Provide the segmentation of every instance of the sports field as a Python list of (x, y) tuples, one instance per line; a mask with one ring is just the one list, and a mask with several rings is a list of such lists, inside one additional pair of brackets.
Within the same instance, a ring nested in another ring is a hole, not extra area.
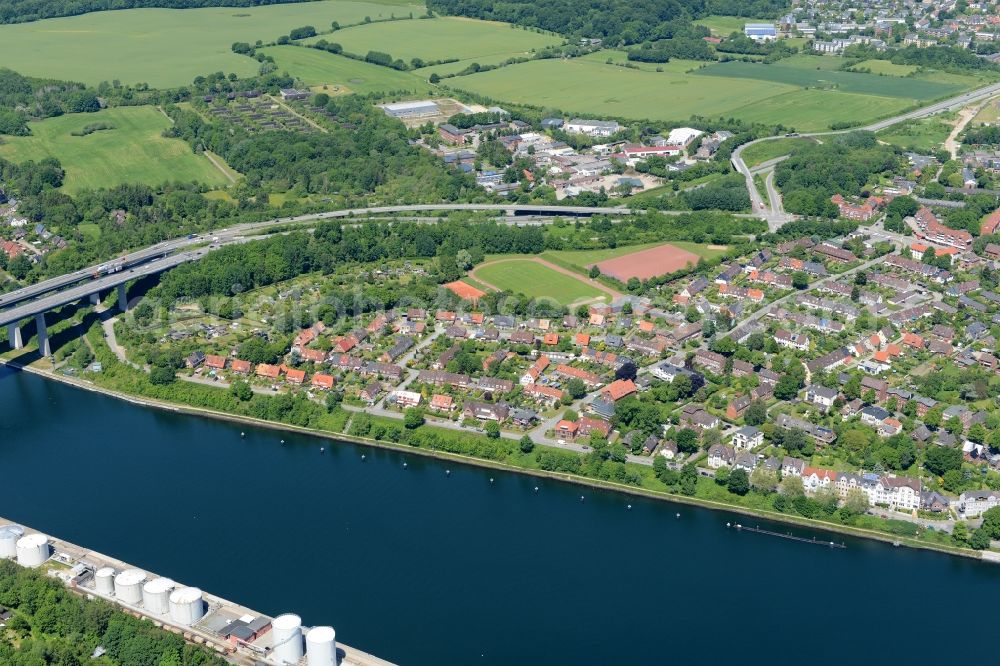
[(27, 75), (74, 80), (92, 84), (117, 79), (126, 83), (145, 82), (156, 88), (189, 84), (196, 76), (219, 70), (248, 77), (258, 71), (259, 62), (231, 52), (231, 44), (238, 41), (253, 43), (257, 40), (271, 41), (297, 27), (311, 24), (319, 30), (328, 29), (334, 19), (344, 24), (361, 22), (366, 15), (373, 19), (422, 13), (424, 6), (344, 0), (322, 0), (315, 2), (263, 6), (186, 9), (137, 9), (99, 12), (27, 23), (0, 26), (0, 64)]
[[(194, 154), (184, 140), (163, 138), (160, 133), (170, 125), (170, 120), (152, 106), (109, 108), (96, 113), (70, 114), (29, 124), (33, 135), (24, 137), (5, 137), (0, 149), (0, 157), (17, 162), (53, 157), (58, 158), (66, 172), (64, 188), (69, 194), (83, 189), (109, 187), (124, 183), (139, 182), (155, 186), (170, 181), (196, 181), (212, 186), (227, 186), (230, 182), (206, 157)], [(85, 136), (74, 136), (70, 134), (94, 123), (110, 123), (115, 129), (97, 131)]]
[(262, 52), (273, 57), (279, 70), (300, 79), (308, 86), (328, 86), (333, 93), (336, 86), (346, 91), (367, 94), (372, 92), (426, 89), (427, 83), (411, 73), (379, 66), (311, 48), (290, 45), (265, 48)]
[(534, 61), (450, 80), (448, 85), (497, 99), (559, 109), (576, 114), (590, 113), (640, 119), (683, 121), (694, 115), (709, 117), (734, 117), (750, 121), (778, 123), (803, 131), (828, 129), (831, 123), (849, 121), (861, 123), (894, 114), (915, 104), (962, 90), (962, 85), (915, 78), (889, 77), (814, 68), (826, 64), (822, 59), (801, 58), (791, 65), (766, 65), (740, 62), (716, 63), (691, 73), (671, 67), (669, 62), (660, 73), (653, 68), (627, 69), (603, 62), (616, 53), (606, 51), (580, 59)]
[(463, 300), (475, 301), (486, 295), (486, 292), (470, 284), (463, 281), (455, 281), (442, 285), (447, 289)]
[(435, 18), (367, 24), (343, 29), (332, 34), (304, 41), (309, 43), (321, 38), (341, 44), (346, 52), (363, 55), (370, 50), (382, 51), (408, 62), (413, 58), (420, 58), (426, 61), (455, 58), (476, 62), (478, 58), (502, 60), (514, 56), (527, 56), (533, 50), (562, 43), (562, 38), (513, 28), (507, 24), (463, 18)]
[(580, 279), (564, 274), (530, 259), (512, 259), (492, 262), (475, 269), (473, 275), (479, 281), (495, 288), (523, 294), (531, 298), (546, 298), (562, 304), (567, 304), (586, 299), (593, 299), (605, 296), (604, 292)]
[(633, 277), (643, 280), (666, 274), (697, 265), (700, 256), (671, 244), (661, 245), (600, 262), (596, 264), (602, 274), (624, 283)]

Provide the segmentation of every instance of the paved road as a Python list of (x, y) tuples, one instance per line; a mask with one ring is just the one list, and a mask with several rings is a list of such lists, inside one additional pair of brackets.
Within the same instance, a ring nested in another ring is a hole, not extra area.
[[(732, 330), (736, 330), (750, 323), (761, 319), (778, 306), (797, 296), (801, 292), (797, 290), (793, 290), (792, 292), (774, 301), (767, 306), (761, 308), (738, 322), (734, 323)], [(883, 262), (885, 257), (878, 257), (845, 272), (827, 277), (810, 284), (808, 290), (814, 290), (822, 285), (854, 274), (860, 271), (865, 270)]]
[[(1000, 83), (983, 87), (916, 110), (873, 123), (866, 126), (844, 130), (797, 134), (794, 136), (809, 137), (816, 137), (848, 133), (859, 130), (864, 131), (877, 132), (897, 124), (911, 120), (923, 118), (989, 98), (1000, 93)], [(779, 136), (769, 136), (741, 145), (734, 150), (731, 161), (735, 169), (745, 177), (753, 205), (753, 210), (769, 222), (769, 228), (773, 231), (791, 219), (789, 215), (784, 215), (766, 206), (753, 181), (753, 173), (741, 156), (746, 148), (757, 143), (783, 138)]]

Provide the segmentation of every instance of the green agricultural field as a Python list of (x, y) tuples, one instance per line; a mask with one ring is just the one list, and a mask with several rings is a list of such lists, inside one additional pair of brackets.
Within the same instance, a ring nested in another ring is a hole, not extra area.
[(733, 107), (767, 99), (778, 93), (795, 91), (795, 87), (779, 85), (763, 86), (756, 81), (697, 76), (680, 73), (635, 70), (586, 59), (538, 60), (449, 80), (449, 86), (488, 96), (495, 99), (556, 108), (576, 113), (591, 113), (640, 119), (644, 118), (683, 121), (695, 114), (710, 116), (730, 115)]
[(905, 149), (921, 152), (934, 152), (942, 149), (944, 142), (952, 131), (954, 119), (949, 122), (947, 118), (939, 116), (934, 116), (920, 120), (911, 121), (891, 127), (877, 134), (879, 140), (899, 146)]
[(335, 87), (362, 94), (375, 92), (425, 89), (427, 82), (410, 73), (379, 66), (311, 48), (290, 45), (265, 48), (262, 52), (273, 57), (280, 72), (284, 71), (301, 80), (308, 86), (328, 86), (330, 93), (336, 92)]
[(344, 29), (331, 34), (309, 40), (305, 43), (322, 39), (341, 44), (346, 52), (363, 55), (371, 50), (384, 52), (408, 62), (415, 57), (427, 61), (455, 58), (474, 61), (479, 58), (488, 59), (527, 56), (534, 50), (562, 43), (562, 38), (514, 28), (507, 24), (461, 18), (438, 18), (368, 24)]
[[(53, 157), (58, 158), (66, 172), (64, 189), (70, 193), (90, 188), (101, 188), (134, 182), (157, 185), (170, 181), (196, 181), (212, 186), (225, 186), (230, 182), (206, 157), (194, 154), (186, 142), (165, 138), (160, 133), (170, 125), (170, 120), (152, 106), (110, 108), (93, 114), (70, 114), (29, 124), (33, 135), (25, 137), (5, 137), (0, 149), (0, 157), (16, 162)], [(97, 131), (85, 136), (74, 136), (70, 133), (97, 122), (112, 124), (114, 129)]]
[(482, 266), (474, 270), (474, 278), (480, 283), (487, 283), (499, 289), (522, 293), (531, 298), (546, 298), (562, 304), (568, 304), (584, 299), (592, 299), (607, 296), (601, 291), (580, 280), (556, 271), (532, 260), (524, 259), (513, 259)]
[(744, 160), (748, 166), (752, 167), (775, 158), (790, 154), (793, 149), (799, 146), (811, 143), (811, 140), (804, 138), (783, 138), (759, 142), (747, 147), (742, 153)]
[(100, 12), (28, 23), (0, 26), (0, 64), (27, 75), (74, 80), (92, 84), (116, 79), (128, 83), (145, 82), (156, 88), (188, 84), (197, 76), (220, 70), (248, 77), (258, 71), (259, 64), (252, 59), (232, 53), (230, 44), (239, 41), (273, 40), (298, 26), (313, 25), (319, 30), (328, 29), (334, 19), (344, 24), (361, 22), (366, 16), (376, 19), (424, 12), (424, 6), (344, 0), (322, 0), (311, 2), (243, 8), (141, 9)]
[[(629, 118), (682, 122), (694, 115), (709, 117), (733, 117), (753, 122), (778, 123), (803, 131), (822, 131), (834, 122), (866, 122), (891, 115), (923, 101), (959, 90), (958, 86), (920, 80), (810, 69), (802, 61), (791, 67), (734, 62), (713, 64), (688, 75), (685, 70), (656, 72), (649, 69), (631, 69), (605, 63), (607, 52), (600, 56), (568, 60), (534, 61), (449, 80), (448, 85), (499, 100), (560, 109), (573, 114), (596, 114)], [(837, 89), (816, 88), (822, 79), (836, 80)]]
[(872, 59), (860, 62), (854, 65), (851, 70), (868, 70), (874, 74), (879, 74), (891, 76), (905, 77), (916, 72), (920, 68), (912, 65), (903, 65), (895, 64), (887, 60)]
[(897, 114), (914, 105), (913, 101), (900, 98), (864, 95), (812, 89), (808, 90), (797, 90), (756, 103), (733, 109), (729, 115), (749, 122), (770, 123), (779, 123), (799, 131), (820, 131), (828, 129), (831, 123), (844, 122), (864, 123)]
[(851, 93), (903, 98), (921, 101), (940, 98), (962, 91), (962, 86), (918, 79), (908, 79), (839, 71), (812, 71), (798, 67), (789, 67), (779, 64), (761, 64), (732, 61), (718, 64), (697, 71), (697, 76), (713, 76), (744, 79), (752, 79), (795, 86), (803, 88), (816, 88)]
[(790, 56), (779, 61), (782, 67), (789, 67), (799, 69), (822, 70), (831, 71), (840, 69), (847, 61), (844, 57), (833, 55), (823, 55), (804, 53)]

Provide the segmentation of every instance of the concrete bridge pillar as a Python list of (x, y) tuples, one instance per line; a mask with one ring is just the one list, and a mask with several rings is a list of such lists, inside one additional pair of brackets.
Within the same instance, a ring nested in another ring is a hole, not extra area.
[(126, 291), (126, 285), (123, 283), (118, 285), (117, 289), (118, 297), (118, 305), (119, 309), (123, 312), (127, 312), (128, 303)]
[(8, 324), (7, 331), (7, 336), (11, 349), (21, 349), (23, 346), (22, 336), (20, 326), (16, 323)]
[(38, 313), (35, 317), (38, 339), (38, 345), (40, 354), (46, 357), (51, 355), (51, 350), (44, 317), (44, 313)]
[(100, 296), (99, 292), (95, 292), (89, 296), (89, 300), (91, 304), (95, 306), (100, 303)]

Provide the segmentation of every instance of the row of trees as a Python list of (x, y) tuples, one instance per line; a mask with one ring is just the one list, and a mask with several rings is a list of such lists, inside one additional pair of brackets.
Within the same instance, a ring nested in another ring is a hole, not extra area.
[(223, 6), (234, 7), (246, 7), (285, 3), (303, 2), (307, 0), (4, 0), (0, 5), (0, 23), (20, 23), (55, 17), (70, 16), (99, 11), (154, 7), (174, 9)]
[(630, 2), (623, 0), (556, 0), (540, 3), (529, 0), (433, 0), (427, 4), (429, 9), (441, 13), (508, 22), (563, 34), (589, 38), (599, 38), (610, 44), (636, 44), (646, 41), (669, 39), (690, 30), (692, 19), (718, 13), (746, 16), (775, 16), (786, 7), (780, 0), (707, 0), (641, 0)]

